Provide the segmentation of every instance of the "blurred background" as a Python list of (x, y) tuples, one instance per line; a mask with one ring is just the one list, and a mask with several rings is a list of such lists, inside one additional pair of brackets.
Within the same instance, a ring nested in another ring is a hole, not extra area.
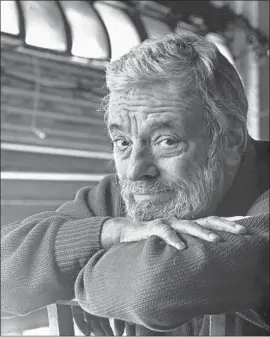
[[(33, 214), (47, 210), (54, 210), (64, 202), (73, 199), (79, 187), (96, 185), (103, 176), (114, 171), (111, 154), (111, 146), (105, 130), (100, 102), (106, 93), (104, 69), (107, 63), (119, 57), (149, 37), (161, 37), (169, 33), (187, 30), (207, 35), (216, 43), (220, 50), (236, 67), (243, 81), (249, 102), (248, 125), (251, 138), (258, 140), (269, 140), (269, 1), (100, 1), (1, 1), (1, 225), (20, 220)], [(2, 333), (41, 334), (35, 328), (49, 325), (45, 309), (20, 318), (2, 321)], [(42, 330), (47, 335), (49, 330)]]

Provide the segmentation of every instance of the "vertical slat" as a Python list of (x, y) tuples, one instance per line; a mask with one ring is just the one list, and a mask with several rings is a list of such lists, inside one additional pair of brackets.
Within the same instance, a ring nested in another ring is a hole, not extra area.
[(51, 304), (47, 306), (47, 309), (50, 329), (51, 330), (51, 334), (57, 336), (74, 336), (74, 330), (73, 319), (72, 315), (71, 306), (67, 305), (55, 304)]
[(220, 314), (218, 315), (210, 315), (210, 331), (209, 335), (212, 336), (226, 336), (226, 314)]

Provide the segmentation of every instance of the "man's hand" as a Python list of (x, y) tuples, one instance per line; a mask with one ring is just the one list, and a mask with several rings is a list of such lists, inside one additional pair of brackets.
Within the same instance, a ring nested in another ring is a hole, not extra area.
[(246, 228), (236, 223), (225, 218), (212, 216), (196, 220), (180, 220), (174, 217), (169, 219), (157, 219), (150, 221), (140, 222), (136, 222), (126, 218), (118, 218), (110, 219), (105, 222), (101, 236), (101, 241), (104, 248), (108, 248), (112, 245), (119, 242), (131, 242), (146, 239), (153, 235), (157, 236), (166, 243), (180, 250), (185, 248), (185, 244), (177, 234), (187, 234), (212, 242), (217, 242), (220, 238), (213, 230), (229, 232), (235, 234), (246, 234)]

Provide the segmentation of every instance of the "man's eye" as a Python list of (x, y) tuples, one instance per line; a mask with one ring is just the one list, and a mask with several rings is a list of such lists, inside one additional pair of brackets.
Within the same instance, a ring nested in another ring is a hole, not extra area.
[(178, 139), (172, 138), (164, 138), (162, 139), (161, 139), (156, 143), (160, 146), (164, 148), (167, 147), (174, 147), (178, 145), (180, 143)]
[(130, 144), (129, 142), (124, 139), (117, 139), (113, 140), (114, 147), (115, 146), (120, 150), (124, 150), (128, 148)]

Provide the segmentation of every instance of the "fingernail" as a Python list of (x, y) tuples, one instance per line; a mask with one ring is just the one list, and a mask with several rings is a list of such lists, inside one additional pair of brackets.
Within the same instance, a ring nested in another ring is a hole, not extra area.
[(212, 233), (213, 234), (209, 234), (209, 239), (212, 241), (219, 241), (220, 239), (221, 238), (217, 235)]
[(246, 232), (246, 228), (244, 226), (237, 224), (236, 223), (235, 228), (237, 231)]
[(186, 248), (184, 244), (180, 243), (176, 244), (175, 246), (178, 250), (182, 250)]

